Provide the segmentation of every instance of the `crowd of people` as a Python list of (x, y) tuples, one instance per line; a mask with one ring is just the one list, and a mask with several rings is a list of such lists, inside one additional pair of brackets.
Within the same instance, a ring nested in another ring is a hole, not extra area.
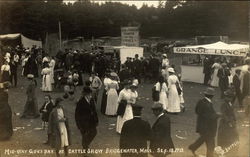
[(242, 68), (236, 68), (234, 72), (234, 76), (232, 73), (232, 66), (230, 62), (225, 60), (223, 62), (220, 57), (216, 57), (206, 56), (204, 59), (204, 66), (203, 70), (204, 76), (204, 84), (213, 87), (219, 87), (221, 91), (221, 98), (224, 98), (224, 93), (227, 89), (232, 88), (234, 88), (235, 94), (235, 96), (233, 100), (235, 101), (236, 97), (238, 100), (239, 106), (242, 110), (243, 106), (242, 101), (248, 95), (249, 89), (249, 81), (248, 76), (249, 70), (248, 70), (250, 63), (250, 59), (249, 57), (250, 55), (249, 52), (244, 60), (242, 60), (243, 64)]
[[(17, 68), (21, 63), (22, 69), (22, 76), (27, 78), (29, 82), (26, 92), (27, 98), (21, 118), (37, 118), (41, 116), (44, 128), (47, 128), (48, 139), (45, 143), (56, 149), (56, 155), (60, 157), (59, 150), (63, 148), (66, 156), (68, 153), (68, 148), (71, 143), (70, 130), (68, 123), (68, 119), (63, 107), (64, 100), (70, 98), (78, 88), (76, 86), (83, 86), (81, 96), (77, 103), (75, 111), (75, 122), (82, 136), (82, 145), (83, 149), (88, 149), (91, 143), (97, 134), (97, 127), (100, 120), (96, 110), (96, 106), (97, 102), (101, 102), (101, 113), (111, 118), (116, 118), (116, 131), (120, 136), (120, 149), (137, 149), (138, 153), (141, 148), (147, 148), (147, 141), (149, 141), (151, 152), (153, 156), (165, 156), (173, 152), (175, 147), (171, 135), (171, 122), (168, 114), (172, 114), (176, 115), (185, 110), (184, 103), (184, 93), (183, 86), (180, 75), (167, 57), (167, 54), (162, 54), (161, 59), (154, 55), (147, 58), (141, 58), (136, 54), (134, 58), (128, 57), (123, 65), (118, 58), (99, 53), (67, 49), (63, 52), (60, 51), (56, 56), (50, 56), (34, 46), (31, 50), (17, 47), (2, 55), (1, 76), (1, 87), (0, 89), (1, 111), (0, 126), (6, 130), (0, 136), (0, 140), (9, 138), (13, 135), (11, 117), (11, 109), (8, 104), (8, 87), (17, 87)], [(205, 77), (204, 84), (214, 86), (219, 86), (221, 90), (221, 97), (225, 101), (222, 105), (220, 114), (216, 113), (213, 107), (212, 99), (215, 94), (214, 88), (208, 87), (204, 93), (205, 97), (198, 102), (195, 109), (197, 116), (197, 131), (200, 135), (196, 142), (188, 147), (194, 155), (196, 150), (205, 142), (207, 146), (207, 157), (213, 157), (217, 127), (217, 119), (220, 118), (218, 134), (218, 143), (224, 150), (239, 139), (236, 127), (236, 119), (233, 108), (234, 100), (238, 98), (240, 106), (243, 106), (243, 100), (249, 96), (250, 59), (246, 59), (245, 64), (242, 69), (237, 70), (231, 82), (230, 81), (230, 70), (225, 63), (221, 63), (217, 60), (213, 63), (209, 58), (205, 58), (204, 63), (204, 69)], [(153, 101), (152, 110), (157, 119), (151, 128), (148, 122), (141, 119), (142, 106), (137, 102), (139, 94), (137, 90), (140, 84), (148, 79), (155, 83), (152, 88), (152, 97)], [(41, 75), (42, 77), (42, 85), (41, 89), (45, 94), (45, 102), (39, 110), (37, 100), (36, 89), (38, 84), (36, 78)], [(62, 86), (64, 87), (64, 96), (56, 98), (53, 102), (51, 95), (53, 90)], [(157, 149), (167, 149), (168, 153), (159, 152)], [(123, 156), (132, 156), (131, 152), (120, 154)], [(88, 80), (83, 80), (83, 75), (88, 76)], [(141, 156), (147, 156), (147, 153), (141, 152)]]

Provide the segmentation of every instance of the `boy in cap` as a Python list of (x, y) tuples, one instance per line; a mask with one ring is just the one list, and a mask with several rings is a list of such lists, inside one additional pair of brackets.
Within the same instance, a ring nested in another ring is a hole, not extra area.
[[(125, 122), (122, 128), (120, 139), (120, 149), (137, 149), (137, 152), (140, 154), (137, 154), (137, 156), (142, 157), (146, 157), (148, 156), (147, 151), (143, 152), (140, 152), (141, 149), (147, 150), (147, 143), (150, 139), (151, 135), (151, 128), (149, 123), (148, 122), (141, 119), (141, 114), (143, 107), (137, 104), (136, 104), (132, 106), (133, 114), (134, 118)], [(122, 152), (121, 157), (131, 156), (131, 157), (135, 155), (134, 153), (123, 153)]]

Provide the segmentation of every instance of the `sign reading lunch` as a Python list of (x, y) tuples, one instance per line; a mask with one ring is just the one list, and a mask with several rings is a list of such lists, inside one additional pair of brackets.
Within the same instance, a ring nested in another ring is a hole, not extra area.
[(121, 45), (124, 46), (129, 46), (138, 47), (139, 45), (139, 28), (137, 27), (121, 27)]
[(213, 49), (197, 48), (190, 48), (178, 47), (174, 47), (174, 53), (192, 54), (196, 54), (211, 55), (217, 55), (234, 56), (246, 56), (247, 52), (245, 49), (230, 50), (222, 49)]

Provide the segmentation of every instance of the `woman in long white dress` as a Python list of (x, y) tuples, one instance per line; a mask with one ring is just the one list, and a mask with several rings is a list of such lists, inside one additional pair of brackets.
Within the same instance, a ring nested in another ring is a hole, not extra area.
[(221, 66), (218, 60), (216, 60), (214, 64), (212, 66), (213, 72), (211, 77), (211, 81), (210, 85), (214, 87), (218, 87), (219, 85), (219, 79), (217, 75), (218, 74), (218, 70), (222, 67)]
[(50, 69), (48, 64), (49, 63), (45, 64), (45, 68), (42, 69), (41, 74), (42, 76), (43, 74), (42, 83), (42, 91), (47, 92), (48, 92), (52, 91), (51, 76), (51, 69)]
[(126, 100), (127, 102), (125, 109), (125, 111), (123, 115), (118, 115), (117, 119), (117, 123), (116, 130), (120, 135), (124, 122), (126, 122), (128, 120), (133, 119), (132, 104), (135, 104), (136, 100), (137, 96), (138, 98), (138, 93), (135, 91), (131, 91), (130, 87), (129, 82), (124, 83), (126, 84), (123, 90), (119, 92), (118, 102), (119, 104), (122, 100)]
[(111, 80), (110, 81), (107, 85), (107, 104), (105, 114), (111, 116), (117, 115), (116, 114), (118, 106), (118, 95), (117, 91), (119, 88), (118, 83), (115, 79), (114, 76), (111, 76)]
[(177, 90), (176, 83), (179, 83), (178, 77), (175, 74), (175, 72), (173, 68), (169, 68), (168, 70), (169, 74), (168, 81), (168, 88), (169, 92), (168, 99), (168, 103), (167, 112), (172, 113), (177, 113), (181, 112), (180, 97)]
[(110, 77), (109, 79), (110, 75), (109, 73), (105, 73), (104, 79), (103, 82), (104, 87), (101, 101), (101, 113), (105, 115), (107, 104), (107, 98), (108, 84), (109, 84), (111, 80)]
[(159, 99), (158, 103), (159, 101), (162, 105), (163, 103), (163, 109), (166, 110), (168, 106), (168, 98), (167, 96), (168, 88), (165, 82), (164, 81), (165, 79), (162, 75), (159, 79), (159, 80), (155, 85), (156, 92), (157, 91), (159, 91)]
[(54, 59), (54, 57), (51, 58), (53, 59), (51, 59), (49, 64), (51, 71), (51, 76), (50, 74), (51, 79), (51, 83), (54, 84), (54, 68), (56, 63)]

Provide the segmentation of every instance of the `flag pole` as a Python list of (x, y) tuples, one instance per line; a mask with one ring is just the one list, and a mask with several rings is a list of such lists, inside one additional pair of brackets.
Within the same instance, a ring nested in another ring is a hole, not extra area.
[(61, 44), (61, 24), (59, 20), (59, 46), (60, 50), (62, 45)]

